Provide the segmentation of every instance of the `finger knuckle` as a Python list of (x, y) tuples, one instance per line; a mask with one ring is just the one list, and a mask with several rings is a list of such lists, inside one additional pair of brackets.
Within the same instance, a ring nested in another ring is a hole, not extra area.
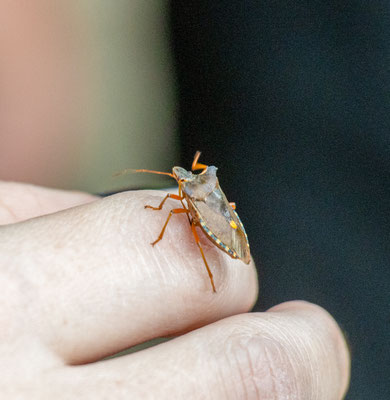
[(250, 336), (240, 336), (232, 339), (230, 345), (229, 353), (230, 363), (232, 367), (238, 383), (237, 387), (241, 391), (237, 398), (254, 399), (272, 399), (299, 398), (299, 392), (292, 366), (283, 348), (271, 338), (261, 338)]

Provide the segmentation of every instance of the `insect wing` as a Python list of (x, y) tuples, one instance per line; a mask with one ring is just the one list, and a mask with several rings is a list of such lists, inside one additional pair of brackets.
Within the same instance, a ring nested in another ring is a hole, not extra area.
[(249, 246), (245, 230), (237, 214), (229, 204), (218, 183), (214, 189), (203, 201), (195, 200), (191, 200), (192, 205), (198, 216), (200, 226), (213, 242), (232, 257), (240, 259), (246, 263), (250, 263), (250, 253)]

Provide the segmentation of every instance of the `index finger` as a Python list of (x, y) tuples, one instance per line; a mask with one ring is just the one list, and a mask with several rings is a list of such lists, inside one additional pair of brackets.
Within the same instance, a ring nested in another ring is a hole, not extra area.
[(170, 209), (177, 207), (177, 202), (169, 200), (162, 211), (144, 209), (145, 204), (159, 205), (164, 193), (153, 191), (138, 191), (118, 194), (86, 205), (4, 227), (0, 231), (0, 250), (5, 256), (1, 264), (1, 271), (8, 273), (14, 283), (23, 289), (22, 302), (29, 305), (23, 316), (35, 334), (68, 363), (79, 363), (95, 360), (145, 340), (188, 330), (231, 315), (247, 311), (252, 307), (257, 295), (257, 280), (253, 261), (249, 266), (238, 260), (234, 260), (203, 238), (202, 243), (208, 262), (213, 272), (218, 293), (212, 292), (200, 252), (194, 241), (186, 215), (175, 215), (171, 219), (163, 239), (154, 248), (150, 244), (158, 235)]
[(94, 201), (98, 197), (83, 192), (62, 190), (36, 186), (31, 184), (12, 182), (0, 181), (0, 225), (13, 223), (43, 215), (53, 213), (68, 208)]

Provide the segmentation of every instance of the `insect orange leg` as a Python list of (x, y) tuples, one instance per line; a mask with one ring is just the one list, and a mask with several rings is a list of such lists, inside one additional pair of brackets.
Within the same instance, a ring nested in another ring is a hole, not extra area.
[(150, 244), (153, 246), (162, 239), (167, 225), (170, 219), (173, 214), (185, 213), (189, 214), (189, 210), (184, 208), (180, 208), (178, 209), (172, 209), (169, 214), (167, 219), (160, 234), (157, 239), (153, 242)]
[[(162, 201), (158, 207), (154, 207), (149, 205), (145, 205), (144, 208), (149, 208), (155, 210), (161, 210), (167, 198), (172, 198), (180, 201), (184, 209), (186, 209), (186, 207), (184, 203), (183, 202), (184, 198), (185, 197), (180, 195), (181, 191), (179, 188), (179, 195), (172, 194), (168, 193), (164, 199)], [(187, 216), (190, 223), (191, 223), (190, 219), (187, 212)], [(180, 186), (179, 187), (180, 189)]]
[(229, 203), (230, 205), (233, 209), (234, 210), (236, 210), (236, 203), (235, 202), (231, 202)]
[(199, 156), (200, 158), (201, 152), (199, 151), (197, 151), (194, 157), (194, 158), (191, 169), (192, 171), (202, 169), (204, 170), (207, 169), (207, 165), (206, 165), (199, 163), (198, 162)]
[(154, 207), (149, 205), (145, 205), (144, 208), (149, 208), (155, 210), (161, 210), (165, 202), (168, 198), (170, 198), (181, 201), (185, 198), (184, 197), (177, 195), (169, 193), (164, 197), (164, 198), (158, 207)]
[(199, 237), (196, 230), (194, 222), (192, 222), (191, 225), (192, 232), (194, 236), (196, 242), (198, 246), (200, 251), (207, 270), (210, 280), (212, 286), (213, 292), (216, 292), (216, 290), (213, 278), (213, 274), (212, 274), (207, 262), (202, 248), (200, 242)]

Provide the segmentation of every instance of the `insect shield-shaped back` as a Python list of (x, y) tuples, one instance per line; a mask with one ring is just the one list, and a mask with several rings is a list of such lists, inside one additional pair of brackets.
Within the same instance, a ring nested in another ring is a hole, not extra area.
[(250, 261), (250, 252), (246, 232), (237, 214), (230, 205), (226, 197), (220, 187), (216, 174), (217, 168), (214, 166), (209, 166), (201, 174), (195, 175), (185, 170), (176, 172), (178, 177), (182, 175), (183, 182), (181, 184), (182, 190), (192, 214), (194, 220), (202, 229), (210, 240), (233, 258), (237, 258), (248, 264)]

